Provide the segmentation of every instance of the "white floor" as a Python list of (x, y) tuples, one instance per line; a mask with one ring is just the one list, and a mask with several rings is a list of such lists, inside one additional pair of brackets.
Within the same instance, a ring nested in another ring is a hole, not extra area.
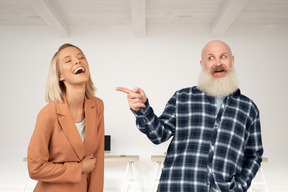
[[(0, 163), (0, 192), (22, 192), (26, 178), (27, 174), (27, 166), (23, 159), (26, 155), (26, 151), (22, 149), (0, 148), (0, 156), (1, 154)], [(288, 192), (288, 162), (282, 161), (272, 162), (268, 160), (268, 162), (263, 163), (262, 166), (266, 180), (266, 182), (269, 192)], [(125, 165), (123, 164), (119, 166), (114, 165), (112, 166), (107, 165), (107, 170), (105, 164), (105, 192), (112, 192), (120, 191), (121, 186), (115, 188), (115, 183), (121, 184), (122, 180), (121, 175), (123, 175), (125, 171)], [(138, 166), (139, 173), (139, 177), (147, 175), (147, 172), (154, 172), (153, 167), (154, 165), (152, 161), (150, 165), (148, 171), (146, 165), (145, 172), (141, 173), (141, 169), (140, 164)], [(29, 182), (26, 191), (33, 191), (33, 187), (35, 184), (35, 182)], [(142, 191), (150, 191), (151, 186), (143, 186), (142, 182)], [(265, 190), (259, 187), (255, 186), (255, 192), (264, 192)], [(134, 187), (132, 186), (130, 191), (136, 191)], [(260, 176), (258, 175), (255, 181), (260, 180)], [(117, 170), (117, 173), (113, 172), (113, 170)], [(143, 183), (147, 185), (147, 181)]]

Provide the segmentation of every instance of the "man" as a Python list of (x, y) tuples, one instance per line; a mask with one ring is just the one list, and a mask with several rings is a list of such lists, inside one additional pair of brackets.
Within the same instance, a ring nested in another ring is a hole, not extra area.
[(136, 124), (140, 131), (146, 134), (149, 139), (155, 144), (159, 144), (173, 137), (167, 151), (167, 154), (158, 187), (159, 192), (240, 192), (247, 191), (251, 183), (261, 164), (263, 151), (260, 126), (259, 113), (256, 105), (248, 98), (242, 94), (238, 88), (237, 80), (234, 71), (234, 57), (229, 46), (225, 43), (219, 40), (215, 40), (208, 43), (203, 49), (200, 63), (202, 67), (202, 72), (200, 76), (198, 86), (182, 89), (176, 92), (168, 102), (162, 115), (159, 118), (155, 115), (143, 90), (139, 88), (132, 90), (118, 86), (116, 90), (126, 92), (129, 105), (136, 117)]

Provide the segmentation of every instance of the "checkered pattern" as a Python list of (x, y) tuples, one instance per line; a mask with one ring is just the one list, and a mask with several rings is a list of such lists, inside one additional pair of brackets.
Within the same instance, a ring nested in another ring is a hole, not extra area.
[(259, 112), (255, 104), (248, 98), (241, 94), (239, 89), (231, 95), (225, 98), (219, 112), (217, 112), (217, 104), (215, 98), (207, 95), (195, 87), (178, 90), (168, 102), (162, 115), (158, 118), (154, 113), (147, 99), (146, 107), (134, 113), (136, 117), (136, 123), (139, 130), (147, 135), (147, 136), (153, 143), (158, 144), (166, 141), (171, 137), (173, 137), (167, 151), (167, 154), (158, 187), (158, 192), (207, 192), (211, 191), (228, 192), (235, 191), (239, 192), (246, 191), (259, 168), (261, 163), (261, 157), (263, 152), (259, 116)]

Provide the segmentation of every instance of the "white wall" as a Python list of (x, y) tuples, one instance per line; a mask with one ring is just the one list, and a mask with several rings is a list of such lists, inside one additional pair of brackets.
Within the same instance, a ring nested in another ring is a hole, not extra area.
[[(130, 88), (138, 86), (144, 89), (156, 114), (160, 115), (166, 103), (176, 90), (196, 84), (200, 70), (200, 55), (202, 47), (210, 40), (215, 39), (210, 37), (210, 28), (199, 26), (148, 26), (147, 36), (143, 38), (134, 38), (131, 26), (126, 26), (100, 26), (96, 27), (76, 26), (71, 26), (71, 38), (58, 38), (47, 26), (0, 26), (0, 52), (1, 56), (0, 81), (0, 120), (1, 124), (0, 147), (26, 148), (34, 128), (37, 114), (45, 104), (44, 96), (47, 76), (50, 60), (60, 45), (67, 42), (77, 45), (82, 49), (88, 58), (92, 78), (98, 90), (96, 95), (104, 100), (106, 133), (112, 135), (112, 153), (119, 154), (140, 154), (139, 167), (142, 163), (148, 165), (150, 154), (164, 154), (169, 142), (155, 147), (135, 126), (135, 118), (129, 110), (125, 94), (113, 90), (117, 86), (124, 86)], [(288, 40), (288, 26), (232, 26), (223, 37), (219, 38), (230, 45), (235, 56), (235, 63), (242, 93), (253, 99), (260, 109), (265, 154), (271, 160), (287, 160), (288, 141), (286, 138), (288, 134), (287, 118), (288, 100), (288, 67), (287, 62)], [(147, 169), (143, 167), (141, 174), (146, 174)]]

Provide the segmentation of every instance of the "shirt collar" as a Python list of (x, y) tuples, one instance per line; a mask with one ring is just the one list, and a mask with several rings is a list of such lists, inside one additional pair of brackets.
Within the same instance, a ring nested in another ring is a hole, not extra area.
[[(195, 86), (192, 88), (192, 92), (198, 94), (203, 94), (203, 93), (209, 97), (213, 97), (214, 96), (210, 96), (200, 90), (199, 90), (197, 86)], [(236, 97), (242, 94), (241, 93), (241, 92), (239, 88), (231, 94), (225, 97)]]

